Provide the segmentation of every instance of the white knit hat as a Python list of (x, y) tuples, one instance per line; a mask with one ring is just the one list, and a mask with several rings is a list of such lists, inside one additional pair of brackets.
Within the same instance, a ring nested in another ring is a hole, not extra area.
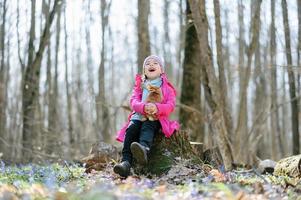
[(153, 55), (149, 55), (151, 56), (146, 57), (143, 63), (143, 72), (146, 64), (146, 63), (149, 59), (153, 59), (157, 61), (161, 67), (162, 72), (164, 72), (165, 69), (164, 68), (163, 62), (161, 58), (159, 56)]

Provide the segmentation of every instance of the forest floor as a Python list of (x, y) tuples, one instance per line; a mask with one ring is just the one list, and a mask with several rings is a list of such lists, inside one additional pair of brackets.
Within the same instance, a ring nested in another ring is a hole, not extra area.
[(220, 169), (214, 169), (208, 165), (200, 166), (189, 164), (189, 161), (181, 160), (169, 172), (161, 176), (145, 175), (135, 175), (134, 171), (131, 177), (124, 179), (113, 173), (113, 163), (108, 164), (102, 171), (93, 171), (90, 173), (85, 173), (85, 168), (74, 164), (72, 165), (67, 163), (43, 165), (32, 164), (28, 165), (8, 166), (4, 163), (0, 161), (0, 199), (55, 199), (59, 200), (72, 199), (72, 200), (121, 199), (137, 200), (144, 199), (179, 199), (183, 200), (188, 199), (235, 199), (240, 200), (253, 199), (301, 199), (301, 183), (300, 178), (292, 178), (284, 176), (278, 177), (271, 175), (260, 175), (253, 170), (237, 169), (236, 171), (224, 172)]

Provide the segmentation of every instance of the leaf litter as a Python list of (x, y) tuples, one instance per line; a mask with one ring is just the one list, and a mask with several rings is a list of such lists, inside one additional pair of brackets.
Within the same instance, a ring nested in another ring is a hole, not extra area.
[(157, 199), (193, 199), (234, 199), (238, 200), (255, 199), (297, 199), (301, 200), (301, 182), (300, 178), (293, 178), (285, 176), (274, 176), (270, 174), (260, 175), (251, 170), (246, 170), (242, 169), (242, 172), (235, 171), (225, 172), (222, 167), (216, 169), (208, 165), (201, 165), (193, 164), (190, 160), (178, 159), (176, 163), (167, 173), (160, 176), (150, 174), (138, 175), (133, 171), (132, 175), (125, 179), (113, 173), (113, 162), (108, 163), (101, 171), (92, 170), (91, 173), (85, 173), (85, 168), (79, 165), (66, 163), (45, 165), (30, 165), (8, 166), (0, 162), (0, 199), (55, 199), (59, 200), (68, 199), (76, 200), (85, 199), (89, 200), (100, 199), (120, 199), (124, 200)]

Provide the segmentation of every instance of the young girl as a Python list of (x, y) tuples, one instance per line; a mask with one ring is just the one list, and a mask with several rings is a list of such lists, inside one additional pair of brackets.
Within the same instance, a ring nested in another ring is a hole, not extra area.
[[(168, 119), (170, 114), (175, 108), (176, 92), (174, 88), (167, 78), (164, 72), (164, 68), (162, 60), (158, 56), (152, 55), (144, 59), (143, 68), (143, 75), (136, 75), (135, 84), (130, 101), (130, 104), (133, 111), (128, 117), (128, 121), (123, 128), (119, 131), (116, 139), (121, 142), (124, 142), (122, 153), (122, 162), (114, 166), (114, 172), (123, 177), (127, 177), (130, 173), (130, 168), (134, 157), (134, 159), (139, 163), (144, 165), (147, 164), (148, 159), (147, 157), (153, 141), (155, 133), (162, 129), (162, 131), (166, 137), (170, 137), (174, 132), (174, 131), (179, 129), (179, 123), (175, 121), (171, 121)], [(161, 88), (162, 98), (162, 102), (152, 103), (146, 103), (145, 101), (149, 93), (147, 87), (149, 84)], [(155, 115), (158, 120), (152, 121), (144, 117), (146, 114)]]

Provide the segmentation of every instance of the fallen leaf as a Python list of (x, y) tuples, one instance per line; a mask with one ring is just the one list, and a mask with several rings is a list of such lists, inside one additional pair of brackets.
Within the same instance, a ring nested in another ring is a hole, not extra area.
[(226, 181), (226, 179), (225, 175), (221, 173), (217, 170), (216, 169), (212, 169), (209, 173), (210, 174), (213, 176), (215, 181), (218, 182), (222, 182)]
[(257, 194), (263, 194), (264, 192), (264, 188), (261, 182), (256, 182), (253, 184), (254, 192)]
[(158, 194), (162, 194), (165, 193), (167, 188), (166, 185), (162, 185), (158, 186), (154, 189), (158, 192), (160, 193)]

